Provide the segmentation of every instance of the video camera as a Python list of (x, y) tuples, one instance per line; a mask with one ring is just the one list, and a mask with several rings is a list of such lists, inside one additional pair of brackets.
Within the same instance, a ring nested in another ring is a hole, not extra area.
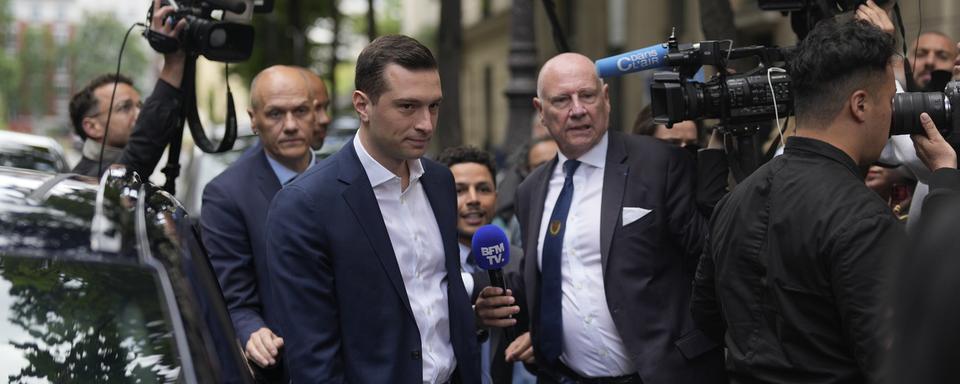
[[(182, 49), (186, 56), (181, 87), (184, 91), (177, 132), (171, 140), (168, 155), (168, 164), (162, 170), (167, 179), (164, 189), (171, 193), (175, 192), (175, 181), (179, 174), (179, 162), (184, 123), (188, 125), (196, 146), (206, 153), (220, 153), (232, 149), (237, 135), (237, 123), (235, 106), (230, 88), (227, 83), (227, 110), (224, 134), (216, 146), (205, 133), (197, 108), (196, 85), (196, 60), (201, 55), (210, 60), (228, 63), (247, 60), (252, 52), (254, 40), (254, 29), (250, 23), (253, 13), (267, 13), (273, 11), (273, 0), (161, 0), (161, 6), (171, 5), (175, 10), (164, 23), (174, 25), (182, 20), (187, 20), (186, 28), (175, 38), (147, 29), (143, 35), (157, 52), (167, 54)], [(147, 15), (149, 25), (154, 14), (152, 5)]]
[[(722, 41), (708, 41), (680, 46), (672, 33), (668, 44), (664, 62), (675, 70), (655, 73), (651, 87), (652, 109), (655, 123), (669, 126), (680, 121), (707, 118), (718, 118), (723, 133), (750, 134), (749, 124), (791, 115), (793, 102), (789, 73), (768, 73), (769, 65), (775, 63), (786, 64), (795, 47), (781, 48), (756, 46), (728, 49), (721, 48)], [(942, 92), (908, 92), (896, 94), (893, 101), (893, 109), (890, 135), (920, 134), (924, 132), (919, 117), (922, 112), (928, 113), (943, 136), (948, 137), (960, 127), (960, 105), (960, 81), (950, 81)], [(726, 75), (726, 61), (756, 56), (761, 63), (758, 67), (743, 74)], [(718, 69), (717, 76), (705, 83), (688, 80), (703, 65), (711, 65)]]
[[(252, 53), (254, 38), (254, 28), (249, 24), (253, 13), (266, 13), (272, 11), (273, 0), (162, 0), (160, 4), (174, 6), (175, 11), (169, 18), (174, 25), (182, 19), (187, 20), (187, 27), (176, 40), (148, 30), (143, 33), (154, 49), (161, 53), (170, 53), (182, 48), (187, 55), (194, 56), (202, 55), (211, 61), (228, 62), (239, 62), (248, 59)], [(152, 18), (152, 7), (147, 18)], [(220, 19), (215, 18), (214, 14), (220, 14)]]
[[(775, 64), (785, 62), (793, 48), (782, 48), (758, 46), (730, 48), (728, 41), (706, 41), (681, 47), (677, 42), (674, 31), (668, 41), (665, 63), (675, 70), (655, 73), (651, 87), (652, 110), (655, 122), (669, 126), (682, 121), (709, 118), (720, 118), (720, 127), (744, 127), (753, 123), (790, 115), (793, 101), (789, 75), (785, 71), (773, 72), (769, 70)], [(745, 58), (758, 58), (761, 63), (758, 67), (743, 74), (727, 75), (727, 61)], [(688, 80), (704, 65), (710, 65), (717, 69), (717, 74), (707, 82)], [(750, 134), (749, 130), (735, 130), (728, 133)]]

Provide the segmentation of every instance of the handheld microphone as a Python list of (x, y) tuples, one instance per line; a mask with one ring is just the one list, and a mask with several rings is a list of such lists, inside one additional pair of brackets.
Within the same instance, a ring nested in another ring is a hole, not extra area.
[(597, 60), (595, 64), (599, 76), (604, 77), (619, 76), (630, 73), (640, 71), (659, 68), (663, 67), (667, 65), (667, 57), (669, 50), (666, 43), (659, 43), (648, 47)]
[(482, 269), (488, 271), (491, 281), (491, 285), (499, 288), (506, 289), (501, 269), (509, 263), (510, 253), (510, 248), (509, 241), (505, 233), (495, 225), (489, 224), (480, 227), (473, 236), (471, 250), (477, 265)]
[[(489, 224), (480, 227), (473, 236), (471, 248), (474, 259), (479, 267), (487, 271), (489, 275), (491, 286), (497, 287), (503, 289), (505, 295), (507, 289), (501, 269), (509, 263), (510, 255), (510, 246), (509, 241), (504, 231), (495, 225)], [(514, 336), (513, 327), (509, 327), (505, 329), (508, 340), (513, 340)]]

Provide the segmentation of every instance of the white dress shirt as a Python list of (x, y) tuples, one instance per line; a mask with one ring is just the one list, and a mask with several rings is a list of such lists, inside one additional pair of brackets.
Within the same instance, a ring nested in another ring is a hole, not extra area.
[[(265, 154), (269, 165), (276, 176), (281, 186), (282, 187), (291, 181), (302, 172), (297, 172), (287, 167), (276, 160), (268, 153)], [(310, 152), (311, 158), (307, 168), (308, 169), (316, 164), (316, 157), (312, 150)]]
[[(563, 352), (560, 360), (575, 372), (585, 377), (620, 376), (635, 373), (635, 368), (611, 317), (606, 300), (601, 259), (600, 230), (603, 177), (609, 134), (605, 134), (599, 143), (578, 159), (582, 163), (575, 172), (573, 178), (574, 191), (567, 219), (562, 248), (561, 272), (562, 280)], [(540, 227), (538, 249), (538, 267), (542, 265), (543, 240), (555, 205), (563, 185), (565, 177), (562, 165), (567, 159), (562, 153), (558, 153), (559, 161), (551, 176)]]
[(472, 273), (476, 272), (479, 268), (469, 263), (468, 262), (468, 258), (472, 252), (471, 247), (458, 242), (460, 254), (461, 275), (468, 296), (472, 295), (474, 284)]
[(425, 174), (421, 160), (407, 161), (410, 175), (408, 188), (402, 190), (400, 177), (389, 171), (368, 154), (357, 135), (353, 140), (355, 149), (372, 186), (397, 260), (411, 308), (419, 331), (422, 350), (423, 383), (443, 383), (449, 381), (456, 367), (456, 360), (450, 338), (447, 289), (448, 282), (442, 238), (431, 205), (419, 180)]

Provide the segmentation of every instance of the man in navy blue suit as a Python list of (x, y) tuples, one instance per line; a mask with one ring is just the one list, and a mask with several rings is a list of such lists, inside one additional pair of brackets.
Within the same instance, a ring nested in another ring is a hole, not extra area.
[(457, 199), (452, 174), (447, 168), (423, 157), (434, 131), (442, 95), (436, 60), (426, 47), (406, 36), (383, 36), (370, 43), (358, 57), (353, 105), (360, 119), (360, 128), (354, 141), (286, 186), (273, 200), (267, 220), (268, 263), (280, 325), (284, 332), (286, 367), (293, 383), (480, 383), (476, 329), (469, 299), (462, 282), (456, 231)]
[[(270, 201), (283, 185), (315, 163), (314, 156), (310, 146), (313, 141), (317, 116), (314, 109), (317, 104), (326, 100), (317, 100), (318, 96), (326, 97), (326, 93), (312, 92), (303, 69), (284, 66), (274, 66), (259, 73), (252, 82), (250, 116), (254, 133), (260, 136), (262, 149), (238, 160), (204, 188), (201, 220), (203, 241), (216, 272), (236, 330), (248, 358), (262, 368), (277, 367), (284, 341), (279, 335), (266, 262), (265, 222)], [(280, 376), (282, 369), (275, 368), (265, 371), (268, 377)]]

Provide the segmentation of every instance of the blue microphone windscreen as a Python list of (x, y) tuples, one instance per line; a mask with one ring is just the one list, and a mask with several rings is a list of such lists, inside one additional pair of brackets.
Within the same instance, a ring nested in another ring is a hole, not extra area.
[(484, 270), (492, 270), (501, 269), (509, 263), (510, 253), (510, 248), (509, 241), (504, 231), (495, 225), (489, 224), (481, 227), (476, 231), (472, 238), (472, 253), (477, 265)]
[(618, 76), (629, 73), (663, 67), (667, 64), (666, 60), (669, 50), (666, 44), (662, 43), (602, 59), (595, 61), (597, 72), (600, 77), (605, 77)]

